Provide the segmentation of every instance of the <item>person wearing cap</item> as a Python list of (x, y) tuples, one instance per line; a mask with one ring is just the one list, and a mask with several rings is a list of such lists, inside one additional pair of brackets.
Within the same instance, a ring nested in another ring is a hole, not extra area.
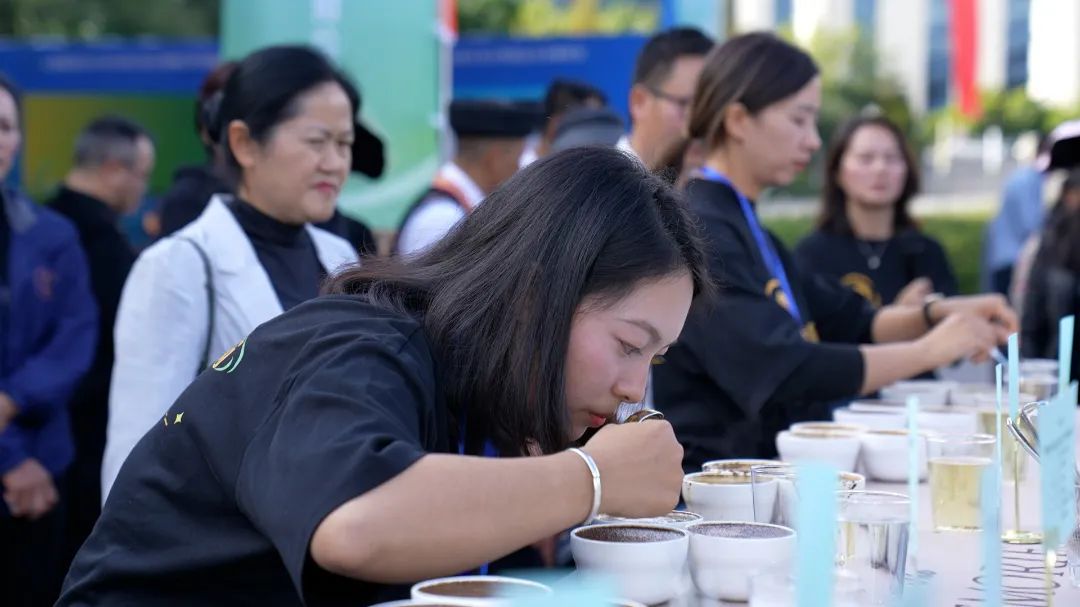
[(618, 142), (618, 148), (638, 158), (651, 170), (656, 169), (667, 150), (683, 138), (695, 85), (701, 72), (705, 56), (713, 47), (713, 41), (698, 29), (679, 27), (657, 33), (646, 42), (636, 60), (633, 76), (633, 82), (629, 95), (629, 111), (631, 119), (631, 131)]
[(625, 126), (618, 114), (609, 108), (604, 107), (598, 108), (583, 107), (566, 112), (554, 133), (550, 149), (552, 153), (579, 146), (594, 146), (615, 147), (622, 134)]
[(1060, 123), (1040, 142), (1034, 163), (1016, 169), (1005, 183), (1001, 207), (987, 227), (984, 255), (985, 283), (994, 291), (1009, 295), (1014, 305), (1020, 306), (1024, 300), (1023, 293), (1046, 218), (1047, 199), (1043, 191), (1047, 174), (1061, 170), (1067, 171), (1080, 167), (1080, 119)]
[(526, 137), (532, 130), (537, 120), (536, 110), (527, 104), (491, 100), (454, 100), (450, 107), (450, 123), (457, 140), (457, 149), (454, 159), (440, 168), (429, 191), (410, 207), (402, 220), (394, 251), (399, 254), (413, 254), (428, 247), (442, 238), (489, 194), (516, 172)]
[(520, 159), (519, 165), (523, 168), (534, 161), (551, 153), (552, 145), (564, 116), (570, 112), (582, 108), (602, 108), (607, 106), (607, 97), (602, 91), (588, 83), (561, 78), (557, 78), (550, 83), (546, 92), (543, 103), (544, 120), (542, 126), (538, 134), (531, 137)]
[[(102, 496), (107, 504), (109, 489), (133, 447), (200, 371), (262, 323), (318, 295), (324, 276), (358, 257), (348, 241), (311, 225), (332, 218), (340, 191), (351, 168), (372, 170), (382, 157), (358, 153), (379, 141), (356, 124), (358, 94), (346, 77), (318, 53), (305, 47), (283, 46), (259, 50), (240, 62), (224, 87), (216, 125), (210, 130), (222, 147), (235, 195), (214, 195), (199, 218), (175, 234), (156, 243), (138, 258), (122, 291), (115, 327), (115, 361), (111, 382), (106, 442), (102, 468)], [(368, 165), (356, 167), (358, 157)]]

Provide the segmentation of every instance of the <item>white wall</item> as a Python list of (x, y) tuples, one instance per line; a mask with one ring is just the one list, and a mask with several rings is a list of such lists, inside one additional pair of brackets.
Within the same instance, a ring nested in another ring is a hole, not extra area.
[(1028, 92), (1033, 98), (1055, 105), (1072, 105), (1080, 101), (1080, 2), (1073, 0), (1032, 0), (1031, 7)]
[(775, 13), (775, 3), (771, 0), (734, 0), (733, 13), (734, 31), (738, 33), (762, 30), (774, 30), (776, 18)]
[(977, 85), (983, 89), (1001, 89), (1005, 85), (1006, 77), (1008, 46), (1008, 13), (1006, 0), (980, 0), (977, 4)]
[(803, 44), (807, 44), (818, 29), (831, 29), (843, 31), (850, 31), (854, 26), (854, 0), (794, 0), (792, 10), (792, 25), (796, 39)]
[(882, 65), (900, 79), (913, 110), (920, 113), (925, 112), (927, 103), (929, 12), (929, 0), (880, 0), (876, 6), (875, 44), (882, 59)]

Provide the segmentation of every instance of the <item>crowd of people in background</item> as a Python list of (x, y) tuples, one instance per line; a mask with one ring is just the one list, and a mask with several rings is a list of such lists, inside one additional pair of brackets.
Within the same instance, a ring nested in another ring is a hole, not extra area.
[[(361, 92), (319, 52), (300, 46), (269, 47), (215, 68), (198, 90), (193, 123), (207, 154), (202, 164), (178, 169), (160, 202), (160, 239), (138, 253), (117, 225), (143, 199), (161, 141), (126, 117), (104, 116), (87, 123), (75, 142), (70, 170), (49, 200), (37, 204), (15, 190), (0, 191), (0, 588), (5, 606), (53, 604), (64, 586), (62, 605), (111, 604), (106, 596), (153, 605), (155, 592), (198, 602), (235, 591), (326, 605), (347, 590), (374, 600), (396, 582), (493, 561), (492, 567), (558, 564), (551, 537), (581, 519), (575, 491), (557, 481), (582, 461), (558, 454), (577, 444), (605, 470), (607, 511), (634, 514), (671, 508), (644, 495), (665, 486), (673, 466), (696, 470), (710, 458), (775, 456), (774, 435), (794, 421), (825, 419), (838, 404), (962, 360), (983, 361), (1016, 329), (1027, 357), (1055, 356), (1057, 318), (1080, 310), (1080, 171), (1069, 174), (1044, 220), (1043, 187), (1051, 162), (1021, 168), (1005, 187), (1001, 214), (991, 225), (986, 264), (994, 294), (962, 296), (943, 245), (922, 231), (910, 205), (920, 190), (920, 164), (900, 127), (877, 112), (852, 117), (823, 145), (817, 125), (822, 93), (818, 67), (804, 51), (767, 32), (739, 35), (719, 45), (696, 29), (675, 28), (649, 38), (634, 66), (627, 124), (591, 84), (558, 78), (539, 102), (495, 99), (452, 100), (447, 111), (456, 149), (420, 198), (409, 201), (388, 250), (379, 251), (371, 229), (337, 210), (337, 199), (350, 172), (378, 179), (385, 166), (384, 142), (361, 122)], [(796, 180), (823, 146), (826, 155), (817, 227), (790, 251), (759, 219), (766, 192)], [(0, 182), (10, 173), (21, 143), (22, 115), (17, 84), (0, 77)], [(526, 506), (549, 495), (569, 500), (543, 520), (520, 523), (485, 506), (488, 476), (500, 478), (499, 498)], [(608, 403), (649, 403), (667, 416), (674, 437), (657, 428), (611, 429)], [(502, 469), (442, 460), (414, 473), (424, 452), (557, 458)], [(445, 535), (416, 537), (370, 512), (378, 508), (448, 521)], [(426, 482), (448, 488), (445, 518), (408, 506)], [(347, 538), (381, 545), (381, 564), (342, 551)], [(350, 418), (341, 395), (352, 395), (372, 412)], [(385, 310), (404, 310), (421, 320), (406, 322)], [(504, 533), (477, 541), (485, 525)], [(422, 403), (396, 410), (386, 399)], [(1041, 147), (1045, 159), (1055, 150), (1052, 136)], [(386, 540), (382, 524), (404, 535)]]

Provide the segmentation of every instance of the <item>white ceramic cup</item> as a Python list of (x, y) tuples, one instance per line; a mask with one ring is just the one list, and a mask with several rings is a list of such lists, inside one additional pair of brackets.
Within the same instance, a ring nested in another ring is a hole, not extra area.
[(655, 525), (680, 529), (684, 529), (691, 524), (704, 520), (702, 516), (691, 511), (682, 511), (674, 510), (669, 513), (660, 517), (644, 518), (631, 518), (617, 517), (606, 515), (599, 515), (593, 524), (624, 524), (647, 525)]
[(767, 571), (788, 571), (793, 563), (796, 543), (796, 533), (788, 527), (760, 523), (708, 521), (689, 526), (690, 538), (689, 560), (692, 578), (700, 594), (710, 599), (730, 601), (749, 601), (749, 585), (751, 577)]
[(823, 433), (832, 434), (858, 434), (867, 430), (866, 426), (855, 423), (839, 423), (835, 421), (807, 421), (791, 424), (789, 429), (793, 434), (814, 435), (818, 435)]
[(621, 597), (649, 605), (671, 601), (681, 591), (688, 553), (689, 534), (684, 530), (658, 526), (630, 524), (580, 526), (571, 533), (571, 551), (579, 571), (604, 575), (613, 580)]
[(548, 586), (528, 580), (499, 576), (457, 576), (430, 580), (415, 584), (411, 590), (412, 600), (421, 603), (478, 607), (505, 607), (513, 603), (514, 597), (537, 596), (551, 595), (552, 591)]
[[(754, 501), (755, 522), (775, 524), (791, 527), (795, 526), (795, 514), (797, 510), (799, 499), (797, 487), (797, 468), (795, 464), (783, 462), (765, 466), (754, 466), (751, 489)], [(837, 491), (851, 491), (864, 489), (866, 482), (865, 476), (856, 472), (839, 471), (837, 475)]]
[(883, 400), (901, 403), (906, 402), (908, 395), (914, 395), (919, 397), (920, 406), (929, 406), (942, 407), (948, 405), (950, 392), (956, 386), (955, 382), (936, 380), (910, 380), (898, 382), (882, 389), (880, 393)]
[(754, 521), (753, 498), (750, 475), (737, 475), (720, 472), (699, 472), (689, 474), (684, 477), (682, 488), (682, 495), (688, 510), (699, 515), (706, 521)]
[[(903, 482), (907, 480), (909, 463), (908, 450), (908, 432), (904, 429), (892, 429), (888, 430), (873, 430), (861, 435), (862, 446), (861, 457), (868, 477), (875, 480), (889, 482)], [(918, 436), (918, 472), (920, 480), (924, 480), (928, 474), (926, 441), (925, 436)]]
[(719, 459), (705, 462), (702, 466), (702, 471), (709, 472), (716, 472), (741, 475), (750, 476), (752, 467), (758, 465), (766, 465), (778, 463), (774, 460), (758, 459)]
[(893, 410), (873, 411), (858, 410), (847, 407), (834, 409), (833, 414), (834, 421), (844, 424), (855, 424), (863, 426), (869, 430), (876, 430), (897, 429), (906, 427), (906, 413), (902, 410), (896, 410), (895, 406)]
[(973, 434), (977, 432), (978, 424), (978, 417), (977, 412), (974, 408), (958, 407), (933, 407), (929, 408), (920, 408), (918, 416), (918, 430), (923, 431), (934, 432), (944, 434)]
[(976, 405), (978, 401), (988, 398), (995, 398), (996, 392), (996, 387), (990, 383), (958, 383), (950, 392), (950, 404), (955, 406), (968, 407)]
[(905, 403), (900, 403), (878, 399), (862, 399), (853, 401), (847, 407), (853, 411), (866, 412), (892, 412), (903, 411), (905, 408)]
[(815, 462), (827, 463), (843, 471), (850, 471), (856, 468), (861, 445), (858, 433), (849, 434), (825, 432), (817, 434), (804, 430), (797, 431), (787, 430), (779, 433), (776, 438), (776, 447), (783, 461), (792, 463)]

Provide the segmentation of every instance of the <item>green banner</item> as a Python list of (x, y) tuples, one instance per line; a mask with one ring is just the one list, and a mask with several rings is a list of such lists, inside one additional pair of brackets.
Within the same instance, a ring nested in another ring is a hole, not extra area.
[(322, 50), (351, 76), (362, 91), (362, 119), (385, 140), (388, 164), (386, 173), (377, 181), (354, 175), (342, 194), (340, 205), (344, 213), (357, 217), (376, 230), (395, 229), (407, 206), (428, 187), (438, 167), (440, 88), (450, 81), (439, 77), (449, 51), (439, 39), (436, 0), (414, 0), (392, 3), (345, 0), (224, 0), (222, 7), (222, 57), (235, 60), (263, 46), (286, 43), (308, 43)]

